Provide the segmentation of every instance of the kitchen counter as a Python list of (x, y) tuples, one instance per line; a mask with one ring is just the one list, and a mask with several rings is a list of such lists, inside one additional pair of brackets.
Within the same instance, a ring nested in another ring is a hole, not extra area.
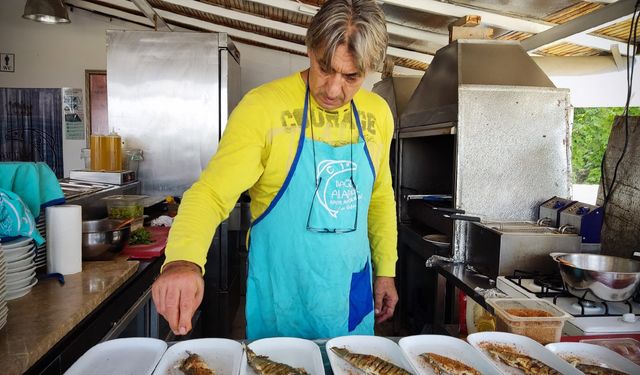
[(22, 374), (29, 369), (82, 321), (107, 299), (136, 272), (139, 266), (139, 261), (128, 261), (121, 256), (112, 261), (90, 262), (83, 262), (83, 272), (65, 276), (65, 284), (61, 286), (57, 279), (52, 278), (39, 281), (27, 296), (8, 302), (9, 311), (7, 324), (0, 331), (0, 367), (2, 374)]

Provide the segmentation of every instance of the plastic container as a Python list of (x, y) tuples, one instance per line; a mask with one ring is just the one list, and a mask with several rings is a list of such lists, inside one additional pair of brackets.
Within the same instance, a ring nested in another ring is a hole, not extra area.
[(561, 334), (565, 321), (571, 318), (571, 316), (548, 301), (541, 299), (532, 299), (524, 298), (520, 299), (500, 298), (486, 299), (486, 301), (494, 310), (494, 312), (497, 317), (496, 330), (499, 331), (508, 332), (529, 337), (544, 345), (546, 344), (560, 341)]
[(143, 195), (114, 195), (103, 198), (106, 202), (108, 217), (111, 219), (119, 219), (124, 220), (133, 219), (131, 226), (131, 230), (133, 231), (142, 227), (143, 225), (143, 218), (144, 208), (143, 201), (149, 196)]

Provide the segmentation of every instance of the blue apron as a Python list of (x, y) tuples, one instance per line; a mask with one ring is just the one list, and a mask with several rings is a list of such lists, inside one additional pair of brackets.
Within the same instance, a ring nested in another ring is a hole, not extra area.
[(357, 109), (352, 100), (351, 106), (359, 134), (357, 143), (337, 147), (305, 137), (309, 103), (309, 90), (307, 87), (300, 137), (295, 157), (284, 183), (267, 209), (252, 225), (249, 242), (249, 272), (247, 284), (246, 319), (247, 339), (282, 336), (309, 338), (328, 338), (352, 334), (372, 335), (374, 321), (370, 251), (368, 236), (368, 211), (375, 175), (375, 171), (365, 142)]

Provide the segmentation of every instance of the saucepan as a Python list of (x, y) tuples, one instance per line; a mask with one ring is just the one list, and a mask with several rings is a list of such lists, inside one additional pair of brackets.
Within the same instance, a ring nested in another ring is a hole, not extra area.
[(605, 301), (626, 301), (633, 296), (640, 282), (640, 262), (632, 259), (610, 256), (581, 253), (550, 253), (551, 257), (558, 263), (560, 273), (567, 291), (576, 297), (588, 299), (597, 299)]

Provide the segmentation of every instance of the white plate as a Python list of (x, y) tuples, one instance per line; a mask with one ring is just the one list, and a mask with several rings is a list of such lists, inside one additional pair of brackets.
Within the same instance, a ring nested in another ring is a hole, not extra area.
[(450, 246), (450, 242), (449, 238), (445, 235), (441, 234), (430, 234), (423, 236), (423, 239), (428, 242), (432, 243), (438, 246), (445, 247)]
[(205, 363), (219, 375), (235, 375), (239, 373), (242, 356), (242, 349), (241, 344), (233, 340), (218, 338), (203, 338), (183, 341), (171, 346), (162, 357), (154, 373), (158, 375), (180, 375), (183, 373), (178, 369), (180, 364), (188, 355), (187, 351), (197, 354), (205, 361)]
[(16, 279), (11, 280), (7, 277), (6, 281), (6, 285), (9, 292), (15, 291), (29, 285), (32, 281), (35, 275), (35, 270), (30, 270), (32, 271)]
[(626, 358), (611, 350), (602, 346), (584, 343), (566, 342), (564, 343), (554, 343), (545, 345), (548, 349), (561, 358), (570, 357), (575, 357), (579, 358), (581, 363), (611, 368), (631, 374), (640, 374), (640, 367)]
[(9, 265), (6, 269), (7, 273), (12, 273), (21, 272), (25, 270), (29, 269), (33, 267), (35, 262), (31, 259), (27, 258), (19, 263)]
[(29, 293), (32, 287), (37, 284), (38, 279), (34, 277), (31, 281), (30, 284), (24, 287), (17, 290), (12, 290), (7, 292), (5, 299), (7, 301), (16, 299), (21, 297)]
[(26, 259), (33, 259), (34, 254), (31, 252), (28, 251), (23, 254), (19, 256), (15, 257), (13, 257), (10, 259), (5, 258), (6, 264), (8, 265), (13, 264), (13, 263), (22, 261)]
[(98, 344), (90, 349), (71, 366), (65, 373), (67, 375), (84, 375), (88, 374), (95, 375), (110, 375), (114, 374), (125, 375), (143, 375), (152, 373), (166, 349), (167, 345), (164, 341), (151, 338), (123, 338), (108, 341)]
[(30, 243), (32, 239), (28, 237), (22, 237), (6, 242), (2, 242), (2, 249), (11, 249), (23, 246)]
[(524, 374), (521, 370), (508, 366), (502, 362), (496, 360), (484, 350), (480, 346), (481, 343), (486, 342), (513, 346), (522, 353), (544, 363), (565, 375), (582, 375), (582, 373), (555, 355), (535, 340), (519, 335), (501, 332), (482, 332), (472, 334), (467, 337), (467, 341), (476, 349), (482, 353), (497, 368), (504, 374)]
[(31, 255), (35, 254), (32, 251), (33, 247), (26, 247), (24, 248), (19, 248), (14, 250), (10, 250), (10, 253), (3, 249), (4, 253), (4, 256), (7, 263), (10, 263), (14, 261), (23, 259), (27, 257), (26, 254), (31, 254)]
[(453, 337), (441, 335), (418, 335), (401, 338), (398, 344), (406, 358), (411, 364), (418, 374), (437, 374), (431, 366), (423, 359), (418, 356), (426, 352), (430, 352), (448, 357), (461, 362), (475, 369), (483, 374), (490, 374), (495, 372), (495, 367), (489, 362), (471, 346), (464, 341)]
[(326, 349), (334, 374), (339, 375), (349, 375), (359, 372), (344, 359), (338, 357), (331, 349), (332, 347), (345, 348), (355, 353), (374, 355), (410, 372), (415, 371), (404, 357), (400, 348), (396, 343), (386, 338), (377, 336), (343, 336), (329, 340), (326, 344)]
[[(284, 337), (276, 337), (257, 340), (248, 345), (257, 355), (264, 355), (277, 362), (283, 363), (295, 368), (303, 368), (311, 375), (325, 375), (320, 349), (314, 342), (305, 339)], [(243, 354), (240, 375), (255, 375), (256, 373), (248, 366), (246, 354)]]
[(9, 283), (14, 283), (14, 282), (35, 276), (35, 265), (31, 265), (30, 267), (24, 270), (16, 272), (9, 271), (6, 275), (6, 282)]

